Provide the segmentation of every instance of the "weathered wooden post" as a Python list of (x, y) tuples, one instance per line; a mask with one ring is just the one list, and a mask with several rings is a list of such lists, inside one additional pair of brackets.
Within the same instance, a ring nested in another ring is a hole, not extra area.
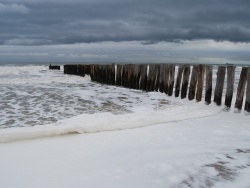
[(181, 82), (182, 78), (184, 65), (179, 65), (178, 70), (176, 82), (175, 89), (175, 97), (179, 97), (180, 89)]
[(74, 75), (78, 75), (78, 65), (76, 63), (74, 66), (74, 71), (75, 69), (74, 74)]
[(73, 73), (73, 69), (72, 65), (68, 65), (69, 67), (69, 74), (72, 75)]
[(105, 65), (105, 84), (109, 84), (109, 76), (110, 78), (109, 69), (109, 65)]
[(79, 64), (75, 65), (77, 66), (77, 75), (80, 76), (81, 76), (81, 65)]
[(197, 65), (193, 65), (192, 73), (191, 78), (188, 97), (189, 100), (193, 100), (195, 96), (196, 87), (197, 83), (198, 75), (198, 67)]
[(98, 67), (98, 82), (102, 83), (102, 65), (99, 64)]
[(103, 65), (99, 65), (99, 82), (102, 83), (103, 83), (104, 76), (103, 75)]
[(78, 75), (78, 69), (76, 68), (78, 68), (76, 64), (75, 64), (73, 65), (72, 66), (72, 71), (73, 69), (72, 74), (74, 75)]
[[(90, 76), (93, 80), (97, 80), (95, 78), (95, 65), (90, 65)], [(81, 69), (81, 73), (82, 75), (82, 71)], [(82, 67), (83, 67), (83, 66), (82, 65)], [(81, 68), (81, 67), (80, 66), (80, 68)]]
[(86, 73), (86, 69), (85, 65), (82, 65), (83, 74), (85, 77)]
[(109, 84), (109, 66), (108, 65), (104, 65), (105, 69), (105, 83), (104, 81), (105, 84)]
[(102, 83), (104, 83), (105, 85), (106, 81), (106, 65), (102, 65)]
[(247, 70), (247, 81), (246, 96), (245, 107), (245, 111), (249, 113), (250, 111), (250, 67), (248, 67)]
[(242, 107), (244, 94), (245, 90), (246, 80), (247, 82), (247, 69), (246, 67), (242, 67), (242, 71), (241, 72), (239, 81), (237, 91), (237, 95), (235, 105), (235, 112), (237, 112), (241, 111)]
[[(98, 65), (93, 65), (93, 77), (94, 81), (98, 81)], [(83, 67), (84, 67), (84, 66), (83, 65)]]
[(233, 95), (234, 88), (235, 74), (235, 66), (227, 66), (227, 87), (225, 101), (226, 110), (230, 110), (228, 109), (232, 107), (231, 106)]
[(109, 74), (108, 72), (109, 76), (108, 74), (109, 78), (109, 83), (110, 85), (114, 85), (114, 75), (113, 66), (114, 68), (113, 64), (110, 64), (109, 67)]
[(129, 85), (129, 64), (126, 64), (125, 69), (126, 70), (125, 77), (125, 87), (127, 87), (128, 89)]
[(121, 86), (121, 77), (122, 65), (118, 64), (117, 63), (116, 76), (116, 85)]
[(70, 74), (73, 75), (74, 71), (74, 66), (73, 65), (69, 65), (70, 69)]
[(71, 65), (71, 74), (74, 75), (75, 75), (76, 69), (75, 70), (75, 65)]
[(139, 65), (138, 64), (134, 64), (133, 69), (133, 79), (132, 83), (133, 81), (132, 88), (135, 89), (139, 89), (139, 82), (140, 74)]
[(190, 65), (186, 65), (184, 66), (183, 77), (182, 85), (181, 94), (181, 99), (182, 99), (186, 98), (187, 94), (188, 85), (189, 81), (190, 73)]
[(100, 67), (99, 69), (100, 65), (98, 64), (97, 63), (94, 67), (95, 80), (98, 82), (100, 82)]
[(169, 74), (169, 82), (168, 95), (171, 96), (172, 96), (173, 92), (174, 83), (175, 75), (175, 65), (170, 65), (169, 71), (170, 69)]
[(144, 90), (146, 91), (147, 85), (147, 67), (148, 65), (143, 64), (145, 65), (140, 65), (140, 74), (141, 72), (140, 77), (140, 84), (139, 89)]
[(134, 76), (135, 74), (135, 89), (139, 89), (140, 88), (140, 84), (139, 86), (140, 83), (140, 79), (141, 73), (140, 65), (135, 65)]
[(82, 75), (84, 78), (85, 74), (85, 66), (83, 65), (81, 65), (82, 69)]
[(154, 91), (155, 82), (156, 78), (156, 65), (154, 64), (150, 64), (149, 67), (149, 71), (147, 83), (147, 91)]
[(200, 65), (202, 64), (198, 65), (198, 81), (197, 88), (196, 97), (196, 101), (198, 102), (202, 100), (202, 95), (204, 80), (204, 72), (205, 68), (204, 70), (204, 65)]
[(111, 84), (112, 80), (112, 69), (111, 65), (106, 65), (107, 67), (107, 84)]
[(100, 83), (105, 83), (105, 65), (100, 65), (101, 71), (100, 69), (101, 73), (101, 79)]
[(99, 72), (99, 82), (102, 83), (103, 83), (103, 78), (104, 80), (103, 75), (103, 65), (99, 64), (98, 66)]
[(214, 101), (215, 103), (220, 106), (221, 104), (223, 90), (225, 77), (226, 69), (226, 67), (224, 66), (219, 66), (218, 69), (217, 73), (216, 88), (215, 86)]
[(68, 74), (72, 74), (72, 65), (68, 65)]
[(129, 85), (129, 67), (130, 69), (129, 64), (126, 64), (125, 69), (126, 70), (125, 77), (125, 87), (127, 87), (128, 89)]
[(68, 74), (67, 71), (68, 73), (67, 67), (68, 69), (68, 65), (64, 65), (64, 74)]
[(99, 82), (102, 83), (103, 76), (102, 73), (102, 65), (99, 64), (98, 67), (98, 72)]
[(71, 65), (68, 65), (68, 74), (72, 74), (71, 71), (72, 73), (72, 69)]
[[(91, 81), (95, 81), (94, 72), (94, 65), (91, 65), (90, 67), (91, 71), (90, 69), (90, 75)], [(81, 65), (78, 65), (78, 74), (80, 77), (82, 73), (80, 72), (82, 72)]]
[(73, 73), (72, 74), (73, 70), (72, 65), (68, 65), (69, 67), (69, 74), (72, 75)]
[(67, 74), (70, 74), (70, 65), (67, 65)]
[(67, 74), (70, 74), (70, 65), (67, 65)]
[(116, 65), (113, 63), (111, 66), (111, 84), (114, 85), (115, 85), (116, 74), (115, 69)]
[(157, 76), (157, 67), (158, 69), (157, 64), (154, 64), (154, 70), (152, 72), (152, 78), (151, 87), (151, 91), (155, 91), (156, 87), (155, 89), (156, 86)]
[(121, 86), (123, 86), (124, 88), (125, 83), (124, 83), (125, 69), (125, 65), (122, 65), (122, 71), (121, 82)]
[(148, 91), (146, 92), (150, 91), (151, 83), (151, 79), (152, 75), (153, 65), (149, 64), (148, 67), (147, 81), (146, 91)]
[(130, 87), (128, 87), (134, 89), (135, 85), (134, 87), (135, 81), (134, 83), (135, 79), (135, 64), (131, 64), (130, 67), (131, 74), (130, 77)]
[(71, 65), (68, 65), (68, 74), (71, 74)]
[(162, 64), (160, 65), (159, 76), (159, 90), (162, 94), (164, 90), (164, 81), (165, 71), (164, 64)]
[[(93, 72), (95, 81), (98, 81), (98, 66), (96, 63), (93, 67)], [(83, 65), (82, 67), (84, 67)]]
[(112, 82), (112, 65), (107, 65), (107, 84), (111, 84)]
[(131, 67), (132, 67), (131, 82), (131, 88), (134, 89), (136, 88), (136, 82), (138, 71), (137, 72), (136, 64), (132, 64)]
[(132, 83), (133, 77), (132, 79), (133, 75), (133, 65), (129, 64), (127, 66), (127, 88), (132, 88)]
[(159, 88), (159, 84), (160, 74), (160, 65), (158, 64), (156, 65), (154, 66), (156, 66), (155, 69), (155, 82), (154, 91), (158, 92)]
[(80, 67), (81, 71), (81, 76), (85, 77), (83, 76), (85, 76), (84, 67), (81, 63)]
[(100, 65), (100, 69), (101, 73), (100, 76), (101, 74), (100, 79), (100, 83), (105, 83), (105, 78), (104, 65)]
[(100, 79), (100, 83), (105, 83), (105, 65), (101, 64), (100, 66), (100, 70), (101, 74), (99, 75), (101, 75)]
[(99, 70), (99, 66), (97, 63), (94, 67), (95, 71), (94, 69), (95, 74), (95, 78), (97, 82), (101, 82), (99, 80), (99, 73), (100, 75)]
[(84, 73), (86, 76), (86, 65), (85, 64), (81, 65), (83, 66)]
[(114, 80), (113, 76), (114, 72), (113, 74), (113, 65), (112, 64), (108, 66), (108, 70), (109, 84), (112, 85), (113, 85), (113, 78)]
[(205, 100), (206, 104), (210, 104), (211, 103), (212, 91), (212, 74), (213, 66), (207, 65), (206, 68), (206, 83), (205, 96)]
[(85, 65), (85, 74), (90, 75), (90, 65), (86, 64), (88, 65)]
[(106, 65), (106, 84), (111, 84), (111, 66), (110, 65)]
[(97, 74), (96, 72), (97, 76), (97, 81), (101, 83), (102, 77), (102, 65), (98, 64), (97, 69)]
[(74, 65), (70, 64), (72, 65), (69, 65), (70, 68), (69, 71), (70, 69), (69, 74), (72, 75), (74, 74)]
[(133, 64), (129, 64), (128, 67), (128, 86), (126, 87), (131, 88), (132, 88), (133, 74), (133, 67), (134, 65)]
[(165, 73), (163, 78), (164, 80), (164, 87), (163, 90), (164, 88), (164, 93), (167, 94), (168, 94), (169, 89), (169, 85), (170, 73), (170, 65), (164, 65), (165, 71), (164, 70)]
[(66, 69), (65, 73), (68, 74), (69, 74), (70, 70), (70, 68), (68, 64), (67, 64), (65, 68)]
[(123, 66), (123, 77), (122, 75), (123, 81), (123, 85), (124, 87), (128, 87), (128, 65), (126, 64), (124, 65)]

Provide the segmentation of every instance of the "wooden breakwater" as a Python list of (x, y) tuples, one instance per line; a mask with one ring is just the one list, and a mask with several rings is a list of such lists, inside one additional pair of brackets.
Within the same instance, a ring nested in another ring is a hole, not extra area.
[[(121, 86), (128, 88), (142, 90), (149, 92), (154, 91), (165, 93), (169, 96), (173, 95), (182, 99), (187, 98), (191, 101), (195, 99), (198, 103), (204, 99), (206, 104), (210, 104), (212, 100), (219, 106), (224, 103), (226, 110), (230, 109), (233, 102), (234, 102), (234, 106), (237, 112), (241, 111), (244, 103), (244, 110), (250, 113), (250, 67), (241, 67), (241, 71), (239, 79), (236, 84), (235, 75), (236, 66), (232, 65), (219, 65), (216, 74), (216, 84), (214, 88), (212, 83), (213, 73), (213, 65), (187, 65), (159, 64), (91, 64), (93, 65), (85, 64), (68, 64), (64, 66), (64, 73), (67, 74), (77, 75), (81, 76), (90, 75), (92, 81), (95, 81), (100, 83)], [(235, 83), (237, 86), (237, 93), (236, 100), (232, 101), (233, 97)], [(226, 88), (225, 93), (225, 100), (223, 103), (222, 99), (224, 88)], [(245, 95), (245, 102), (243, 101)]]
[(58, 65), (51, 65), (50, 63), (49, 68), (49, 69), (56, 70), (60, 70), (60, 66)]

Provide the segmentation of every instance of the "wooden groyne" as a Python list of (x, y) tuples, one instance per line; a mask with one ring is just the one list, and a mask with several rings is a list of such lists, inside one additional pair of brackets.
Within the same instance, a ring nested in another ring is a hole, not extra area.
[[(213, 81), (212, 83), (214, 65), (184, 65), (162, 64), (91, 64), (93, 65), (85, 64), (68, 64), (64, 66), (64, 73), (67, 74), (77, 75), (81, 76), (90, 75), (92, 81), (95, 81), (100, 83), (121, 86), (128, 88), (142, 90), (149, 92), (153, 91), (165, 93), (169, 96), (173, 95), (182, 99), (187, 98), (190, 100), (195, 100), (200, 103), (203, 99), (208, 106), (212, 101), (212, 96), (214, 102), (219, 106), (223, 104), (225, 105), (225, 110), (229, 110), (234, 102), (235, 112), (238, 112), (242, 110), (244, 103), (244, 109), (246, 112), (250, 112), (250, 67), (242, 67), (239, 79), (236, 84), (235, 75), (235, 71), (237, 67), (233, 65), (222, 65), (218, 66), (216, 74), (216, 83), (213, 89)], [(232, 102), (235, 86), (237, 84), (237, 91), (236, 100)], [(225, 96), (225, 102), (222, 101), (223, 91)], [(243, 101), (245, 97), (245, 102)]]
[(49, 68), (49, 69), (54, 70), (60, 70), (60, 66), (58, 65), (51, 65), (50, 63)]

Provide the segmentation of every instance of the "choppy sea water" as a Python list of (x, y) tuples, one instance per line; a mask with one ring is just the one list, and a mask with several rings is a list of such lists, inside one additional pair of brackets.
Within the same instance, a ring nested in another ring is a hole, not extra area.
[(36, 66), (30, 65), (28, 66), (0, 66), (0, 129), (14, 127), (25, 127), (37, 125), (43, 125), (56, 122), (56, 121), (76, 116), (83, 113), (92, 114), (99, 112), (110, 112), (114, 114), (133, 113), (133, 111), (139, 108), (149, 108), (159, 110), (179, 106), (180, 104), (168, 100), (159, 95), (153, 95), (140, 91), (132, 90), (113, 86), (109, 86), (91, 82), (88, 76), (84, 77), (64, 75), (62, 70), (49, 70), (47, 66)]

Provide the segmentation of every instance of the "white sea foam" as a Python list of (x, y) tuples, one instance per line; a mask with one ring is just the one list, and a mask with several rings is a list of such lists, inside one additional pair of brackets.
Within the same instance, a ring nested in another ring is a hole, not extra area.
[(55, 136), (73, 133), (90, 133), (106, 131), (112, 131), (117, 130), (130, 129), (152, 125), (162, 123), (178, 121), (189, 119), (204, 117), (215, 115), (221, 112), (221, 108), (209, 106), (192, 104), (194, 105), (176, 107), (172, 109), (158, 111), (148, 110), (139, 110), (137, 112), (130, 114), (124, 114), (116, 115), (109, 112), (103, 113), (87, 114), (83, 114), (67, 119), (59, 121), (53, 124), (46, 125), (40, 126), (35, 126), (31, 128), (26, 127), (24, 128), (19, 128), (5, 129), (0, 131), (0, 142), (8, 142), (16, 140), (42, 137), (51, 136)]

